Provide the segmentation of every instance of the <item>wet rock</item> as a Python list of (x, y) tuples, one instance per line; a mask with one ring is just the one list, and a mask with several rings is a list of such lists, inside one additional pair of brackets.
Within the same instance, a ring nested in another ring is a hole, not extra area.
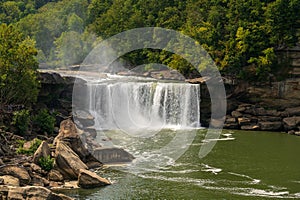
[(0, 175), (10, 175), (19, 179), (21, 187), (22, 186), (27, 185), (31, 182), (31, 178), (26, 169), (22, 167), (20, 167), (16, 165), (7, 165), (0, 167)]
[(49, 181), (62, 182), (64, 179), (63, 175), (57, 170), (53, 169), (49, 172), (48, 177)]
[(61, 194), (57, 194), (52, 192), (48, 189), (44, 187), (34, 186), (19, 187), (9, 186), (0, 186), (0, 193), (2, 197), (2, 199), (15, 200), (72, 200), (72, 198), (66, 196)]
[(5, 185), (15, 186), (19, 186), (20, 185), (19, 180), (18, 178), (8, 175), (3, 175), (5, 176), (0, 176), (0, 179), (3, 179), (2, 183)]
[(48, 143), (44, 141), (40, 144), (40, 146), (39, 147), (34, 154), (33, 158), (33, 162), (36, 164), (39, 164), (39, 160), (43, 157), (46, 158), (51, 155), (50, 153), (50, 149)]
[(55, 164), (55, 168), (60, 171), (60, 172), (64, 177), (66, 179), (75, 179), (78, 177), (80, 168), (81, 169), (88, 169), (88, 167), (81, 160), (77, 154), (65, 143), (61, 141), (58, 141), (57, 144), (55, 153), (56, 157)]
[(282, 126), (282, 122), (261, 122), (259, 123), (261, 130), (266, 131), (276, 131), (281, 130)]
[(106, 179), (99, 176), (95, 173), (87, 170), (80, 170), (80, 173), (78, 177), (78, 186), (80, 186), (82, 188), (94, 188), (102, 186), (110, 185), (112, 183)]

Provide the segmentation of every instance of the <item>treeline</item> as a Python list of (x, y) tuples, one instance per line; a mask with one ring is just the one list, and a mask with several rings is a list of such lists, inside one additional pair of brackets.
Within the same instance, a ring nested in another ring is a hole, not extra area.
[[(253, 80), (265, 79), (271, 73), (275, 73), (280, 67), (276, 52), (289, 46), (293, 46), (299, 41), (300, 7), (300, 0), (188, 0), (184, 1), (174, 0), (163, 1), (151, 0), (71, 0), (51, 1), (47, 0), (7, 1), (1, 0), (1, 14), (0, 20), (4, 23), (14, 23), (25, 34), (36, 40), (36, 45), (38, 49), (38, 59), (40, 63), (46, 63), (52, 67), (65, 66), (81, 63), (85, 57), (98, 42), (113, 35), (133, 28), (154, 26), (178, 30), (198, 41), (209, 53), (221, 71), (236, 77)], [(142, 50), (133, 52), (124, 56), (132, 65), (136, 65), (153, 62), (157, 62), (168, 65), (180, 71), (186, 76), (194, 69), (179, 56), (164, 51)]]

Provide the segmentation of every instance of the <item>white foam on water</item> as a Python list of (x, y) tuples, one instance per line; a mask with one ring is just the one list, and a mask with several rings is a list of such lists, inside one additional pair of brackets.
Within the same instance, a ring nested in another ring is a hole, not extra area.
[(216, 175), (222, 171), (222, 169), (218, 168), (212, 167), (206, 164), (202, 164), (202, 168), (203, 167), (205, 168), (200, 171), (206, 172), (210, 172)]

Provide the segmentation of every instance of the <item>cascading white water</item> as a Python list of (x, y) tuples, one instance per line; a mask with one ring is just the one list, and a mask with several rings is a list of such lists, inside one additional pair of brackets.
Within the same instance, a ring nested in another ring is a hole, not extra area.
[(109, 81), (111, 82), (89, 83), (88, 86), (88, 93), (90, 101), (89, 106), (89, 111), (95, 116), (95, 127), (98, 129), (107, 130), (120, 129), (129, 131), (130, 130), (150, 130), (166, 128), (185, 128), (200, 127), (200, 86), (186, 83), (152, 82), (131, 81), (121, 82)]

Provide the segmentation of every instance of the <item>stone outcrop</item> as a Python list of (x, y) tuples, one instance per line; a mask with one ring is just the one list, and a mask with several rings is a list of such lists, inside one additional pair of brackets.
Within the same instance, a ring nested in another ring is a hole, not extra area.
[(271, 109), (266, 109), (260, 105), (248, 104), (239, 104), (237, 108), (228, 115), (226, 117), (224, 128), (233, 129), (251, 130), (274, 131), (295, 131), (289, 133), (295, 133), (299, 131), (300, 123), (300, 107), (291, 108), (287, 108), (283, 110)]
[(104, 178), (100, 177), (95, 173), (87, 170), (81, 169), (78, 178), (78, 186), (80, 186), (82, 188), (92, 188), (109, 185), (111, 184), (111, 182)]

